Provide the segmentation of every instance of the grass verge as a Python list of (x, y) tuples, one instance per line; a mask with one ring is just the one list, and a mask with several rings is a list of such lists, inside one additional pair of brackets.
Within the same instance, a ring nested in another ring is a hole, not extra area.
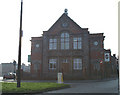
[(33, 83), (23, 82), (22, 84), (21, 82), (21, 87), (19, 88), (17, 88), (17, 83), (2, 83), (2, 93), (40, 93), (48, 91), (60, 89), (70, 87), (70, 85), (66, 84), (51, 83)]

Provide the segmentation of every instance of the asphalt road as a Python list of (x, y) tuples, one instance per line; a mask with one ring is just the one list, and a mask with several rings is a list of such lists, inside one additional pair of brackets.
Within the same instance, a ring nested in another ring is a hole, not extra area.
[[(71, 84), (71, 88), (63, 89), (54, 91), (44, 92), (47, 93), (118, 93), (118, 80), (117, 79), (115, 80), (104, 81), (94, 82), (88, 82), (80, 83), (82, 82), (78, 83), (69, 83), (67, 84)], [(41, 94), (37, 94), (35, 95), (39, 95)]]

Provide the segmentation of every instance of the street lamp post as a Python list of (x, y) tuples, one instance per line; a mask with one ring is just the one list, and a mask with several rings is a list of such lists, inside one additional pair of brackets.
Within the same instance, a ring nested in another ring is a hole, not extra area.
[(18, 65), (17, 78), (17, 87), (20, 87), (21, 77), (21, 44), (22, 40), (21, 42), (22, 38), (22, 12), (23, 4), (23, 0), (21, 0), (21, 6), (20, 19), (20, 25), (19, 38), (19, 44), (18, 57)]
[(14, 73), (16, 73), (16, 61), (14, 59), (13, 63), (14, 67)]

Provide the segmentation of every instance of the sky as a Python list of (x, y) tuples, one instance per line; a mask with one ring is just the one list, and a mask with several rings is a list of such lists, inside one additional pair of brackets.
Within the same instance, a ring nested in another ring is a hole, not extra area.
[[(23, 23), (22, 27), (23, 32), (22, 43), (22, 57), (21, 61), (26, 64), (26, 65), (31, 63), (27, 62), (28, 59), (28, 55), (32, 54), (31, 53), (31, 37), (38, 37), (42, 35), (43, 31), (47, 31), (58, 19), (63, 13), (65, 8), (69, 9), (68, 10), (68, 16), (74, 20), (80, 27), (85, 28), (89, 28), (89, 32), (92, 33), (104, 33), (105, 38), (104, 43), (104, 48), (107, 49), (111, 49), (112, 54), (114, 54), (118, 55), (118, 1), (120, 0), (23, 0)], [(0, 63), (6, 63), (13, 62), (15, 59), (18, 63), (18, 50), (20, 21), (20, 4), (21, 0), (1, 0), (0, 3)]]

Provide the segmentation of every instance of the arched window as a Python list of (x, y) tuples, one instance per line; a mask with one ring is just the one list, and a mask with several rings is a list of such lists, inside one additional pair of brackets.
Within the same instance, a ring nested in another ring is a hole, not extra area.
[(67, 33), (62, 33), (61, 36), (61, 49), (69, 49), (69, 34)]

